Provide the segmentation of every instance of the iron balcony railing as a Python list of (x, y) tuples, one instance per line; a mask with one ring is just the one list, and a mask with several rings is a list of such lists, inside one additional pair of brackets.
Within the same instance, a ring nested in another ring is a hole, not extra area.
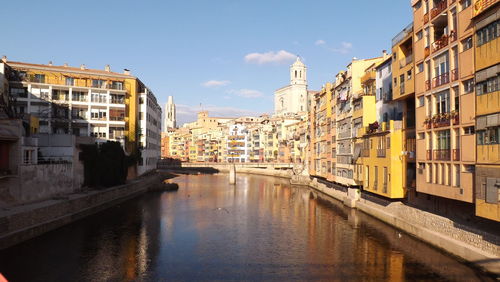
[(432, 19), (441, 14), (447, 7), (447, 0), (443, 0), (439, 2), (435, 5), (435, 6), (431, 11), (431, 19)]
[(434, 150), (434, 160), (436, 160), (449, 161), (451, 158), (451, 150), (449, 149), (438, 149)]
[(449, 72), (447, 72), (433, 78), (433, 83), (432, 87), (438, 87), (445, 84), (449, 83)]

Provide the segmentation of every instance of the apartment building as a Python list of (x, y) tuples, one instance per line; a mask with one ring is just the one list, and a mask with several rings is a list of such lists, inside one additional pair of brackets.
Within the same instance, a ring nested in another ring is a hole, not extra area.
[(416, 110), (417, 164), (416, 191), (439, 197), (434, 200), (449, 199), (470, 205), (473, 201), (475, 162), (476, 158), (475, 133), (475, 107), (476, 103), (474, 87), (474, 29), (472, 23), (473, 9), (471, 0), (413, 0), (414, 25), (413, 29), (414, 43), (413, 50), (414, 54)]
[(349, 187), (362, 185), (355, 178), (355, 170), (357, 170), (356, 161), (360, 154), (359, 150), (355, 151), (354, 148), (357, 140), (359, 129), (376, 120), (375, 103), (375, 97), (372, 95), (364, 95), (364, 89), (361, 83), (361, 77), (365, 75), (365, 71), (370, 65), (382, 61), (383, 57), (369, 59), (353, 59), (351, 63), (347, 66), (347, 70), (336, 75), (334, 94), (336, 101), (336, 157), (337, 161), (336, 168), (336, 182)]
[(248, 162), (249, 158), (249, 153), (247, 143), (248, 143), (247, 132), (246, 128), (243, 124), (235, 123), (228, 126), (229, 129), (228, 134), (227, 148), (228, 152), (227, 159), (228, 162), (239, 163), (243, 163)]
[[(39, 119), (39, 133), (46, 134), (72, 134), (78, 136), (90, 136), (95, 137), (97, 142), (104, 142), (110, 140), (121, 142), (127, 153), (135, 153), (139, 147), (139, 96), (146, 88), (140, 80), (133, 76), (126, 70), (122, 73), (112, 72), (108, 64), (103, 70), (88, 69), (84, 64), (77, 68), (66, 65), (60, 66), (53, 65), (50, 61), (47, 65), (8, 61), (5, 56), (2, 61), (13, 70), (9, 78), (10, 94), (16, 101), (16, 108), (19, 113), (30, 114)], [(146, 131), (151, 128), (141, 127)]]
[[(401, 121), (402, 139), (401, 157), (403, 169), (402, 176), (402, 186), (405, 191), (409, 191), (415, 194), (416, 184), (416, 142), (415, 119), (415, 75), (413, 41), (414, 43), (414, 33), (413, 22), (407, 26), (392, 39), (392, 68), (391, 66), (393, 91), (390, 97), (382, 97), (382, 102), (391, 101), (387, 104), (392, 107), (393, 111), (390, 115), (392, 120)], [(387, 122), (387, 118), (383, 121)]]
[(140, 131), (139, 144), (142, 149), (141, 156), (138, 166), (138, 171), (139, 175), (152, 170), (156, 169), (158, 160), (161, 158), (161, 124), (162, 110), (155, 96), (150, 89), (144, 86), (140, 83), (142, 87), (138, 88), (141, 89), (139, 96), (139, 127)]
[(477, 147), (475, 189), (475, 215), (500, 222), (500, 95), (500, 39), (500, 1), (496, 0), (490, 1), (479, 0), (474, 3), (473, 19), (474, 29), (475, 79), (476, 123)]

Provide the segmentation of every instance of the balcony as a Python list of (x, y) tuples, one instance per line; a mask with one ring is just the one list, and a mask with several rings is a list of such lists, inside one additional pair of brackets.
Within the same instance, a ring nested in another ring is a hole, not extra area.
[(442, 36), (432, 44), (433, 50), (433, 52), (436, 52), (447, 46), (450, 40), (450, 39), (447, 34)]
[(414, 138), (408, 138), (406, 141), (406, 147), (405, 151), (409, 154), (407, 154), (408, 159), (415, 159), (416, 155), (416, 139)]
[(423, 20), (424, 24), (427, 24), (429, 21), (429, 13), (427, 13), (423, 15)]
[(431, 19), (433, 19), (442, 13), (447, 7), (447, 2), (448, 1), (444, 0), (434, 5), (436, 6), (431, 10), (431, 16), (430, 14)]
[(428, 46), (424, 48), (424, 58), (427, 58), (430, 54), (430, 47)]
[(450, 126), (450, 117), (451, 117), (450, 113), (445, 113), (441, 114), (437, 114), (432, 117), (432, 127), (435, 128), (447, 127)]
[(400, 60), (400, 68), (402, 68), (408, 65), (413, 62), (413, 54), (411, 54), (409, 55), (404, 58)]
[(449, 83), (449, 72), (447, 72), (433, 78), (432, 85), (433, 88), (438, 87), (445, 84)]
[(453, 149), (452, 152), (453, 161), (460, 161), (460, 149)]
[(365, 72), (365, 73), (361, 78), (361, 83), (363, 83), (371, 80), (375, 80), (376, 78), (376, 71), (374, 70), (370, 71)]
[(429, 160), (427, 161), (432, 160), (432, 150), (427, 150), (426, 155), (426, 159)]
[(458, 78), (458, 68), (451, 70), (451, 81), (456, 81)]
[(434, 150), (434, 160), (449, 161), (450, 161), (451, 157), (451, 153), (450, 155), (451, 150), (449, 149), (436, 149), (438, 150)]

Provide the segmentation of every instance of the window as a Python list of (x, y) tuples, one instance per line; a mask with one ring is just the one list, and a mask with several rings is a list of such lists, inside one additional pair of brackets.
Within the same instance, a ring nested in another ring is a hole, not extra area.
[(490, 145), (499, 144), (500, 131), (500, 127), (494, 127), (492, 128), (488, 128), (485, 130), (477, 131), (478, 145)]
[(474, 126), (468, 126), (470, 127), (465, 127), (464, 130), (464, 135), (470, 135), (475, 134), (475, 130)]
[(97, 88), (104, 88), (106, 83), (104, 80), (97, 80), (93, 79), (92, 82), (92, 87)]
[(495, 21), (480, 29), (476, 32), (477, 41), (477, 45), (480, 46), (489, 42), (497, 38), (500, 34), (500, 23), (499, 21)]
[(423, 63), (419, 63), (417, 66), (418, 73), (420, 73), (424, 71), (424, 64)]
[(34, 82), (41, 83), (45, 83), (45, 75), (43, 74), (35, 74), (34, 78)]
[(473, 44), (472, 37), (469, 37), (461, 41), (462, 47), (462, 51), (465, 51), (473, 47)]
[(418, 102), (417, 107), (421, 107), (425, 106), (425, 98), (422, 94), (422, 96), (418, 97)]
[(65, 80), (65, 85), (69, 86), (73, 86), (74, 84), (74, 78), (70, 77), (66, 77)]
[(407, 73), (407, 78), (408, 76), (407, 80), (411, 80), (412, 78), (412, 70), (408, 70)]
[(443, 130), (437, 132), (437, 149), (442, 150), (448, 150), (451, 148), (450, 141), (450, 130)]
[(474, 80), (472, 79), (470, 79), (463, 82), (464, 92), (465, 93), (471, 93), (474, 89)]
[(34, 163), (32, 161), (33, 150), (25, 150), (24, 153), (23, 163), (26, 164), (30, 164)]
[(388, 171), (387, 167), (383, 167), (383, 192), (386, 193), (387, 193), (388, 176)]
[(477, 96), (489, 93), (498, 91), (499, 89), (499, 76), (497, 75), (498, 76), (488, 78), (487, 80), (476, 83), (476, 92)]
[(373, 167), (375, 168), (374, 171), (374, 189), (377, 190), (378, 182), (378, 166)]
[(441, 92), (436, 94), (436, 104), (437, 114), (441, 114), (450, 112), (450, 95), (448, 90)]
[(471, 7), (471, 4), (472, 0), (462, 0), (461, 5), (462, 10), (463, 10), (469, 7), (470, 5)]
[(423, 37), (423, 31), (420, 31), (416, 33), (417, 41), (421, 40)]

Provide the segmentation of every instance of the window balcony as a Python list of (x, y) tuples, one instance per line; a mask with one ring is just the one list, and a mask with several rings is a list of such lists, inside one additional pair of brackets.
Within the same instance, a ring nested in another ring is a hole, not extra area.
[(431, 19), (433, 19), (442, 13), (447, 7), (447, 2), (448, 1), (444, 0), (435, 4), (435, 6), (431, 11), (431, 16), (430, 14)]
[(450, 39), (447, 34), (442, 36), (432, 44), (433, 50), (433, 52), (436, 52), (447, 46), (450, 40)]
[(460, 161), (460, 149), (453, 149), (452, 151), (453, 161)]
[(434, 150), (434, 160), (449, 161), (450, 161), (451, 157), (451, 150), (449, 149), (436, 149), (438, 150)]
[(449, 83), (449, 72), (447, 72), (433, 78), (432, 85), (433, 88), (438, 87), (445, 84)]
[(456, 81), (458, 78), (458, 68), (451, 70), (451, 81)]
[(442, 114), (437, 114), (433, 116), (432, 121), (432, 127), (435, 128), (447, 127), (450, 126), (450, 122), (451, 114), (449, 113), (444, 113)]

